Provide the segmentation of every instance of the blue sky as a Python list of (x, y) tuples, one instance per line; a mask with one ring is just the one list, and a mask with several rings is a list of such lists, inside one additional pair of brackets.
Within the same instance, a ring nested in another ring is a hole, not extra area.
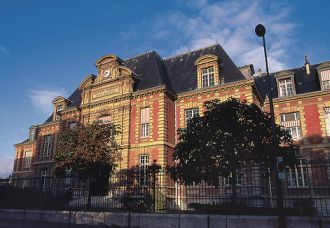
[(45, 0), (0, 0), (0, 77), (2, 84), (0, 91), (0, 177), (8, 176), (12, 168), (14, 156), (14, 144), (24, 140), (28, 135), (28, 128), (33, 124), (42, 123), (51, 113), (53, 98), (58, 95), (68, 96), (86, 75), (97, 72), (93, 64), (99, 57), (111, 53), (115, 54), (124, 59), (153, 50), (157, 51), (161, 56), (166, 57), (219, 42), (238, 66), (253, 63), (256, 69), (260, 68), (264, 70), (264, 63), (261, 42), (254, 34), (255, 25), (262, 22), (267, 28), (266, 36), (269, 54), (270, 72), (303, 65), (304, 55), (308, 55), (311, 63), (330, 60), (329, 1), (275, 1), (248, 0), (244, 1), (170, 0), (159, 1), (145, 0), (134, 1), (126, 0), (117, 1), (97, 0), (59, 0), (55, 1)]

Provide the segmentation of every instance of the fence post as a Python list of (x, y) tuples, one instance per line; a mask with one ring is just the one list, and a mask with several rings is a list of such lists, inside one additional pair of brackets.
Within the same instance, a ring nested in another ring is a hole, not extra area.
[(27, 198), (26, 190), (27, 189), (23, 188), (23, 226), (25, 226), (26, 214), (26, 198), (27, 200), (26, 196)]

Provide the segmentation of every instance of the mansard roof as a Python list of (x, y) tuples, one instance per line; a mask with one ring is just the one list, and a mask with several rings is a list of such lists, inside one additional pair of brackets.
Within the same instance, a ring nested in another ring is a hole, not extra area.
[[(164, 85), (170, 90), (177, 94), (188, 91), (195, 90), (197, 87), (197, 68), (195, 64), (197, 59), (204, 55), (214, 55), (218, 57), (221, 68), (220, 74), (224, 79), (224, 83), (227, 83), (245, 79), (245, 78), (238, 68), (219, 44), (215, 44), (213, 45), (196, 50), (164, 59), (158, 55), (154, 50), (150, 52), (124, 60), (122, 64), (132, 70), (136, 74), (139, 79), (135, 84), (134, 91), (138, 91)], [(79, 106), (81, 102), (81, 92), (78, 87), (68, 98), (70, 102), (67, 108)], [(45, 123), (52, 122), (52, 116), (50, 116)]]
[(124, 60), (123, 66), (124, 65), (129, 68), (137, 75), (140, 80), (136, 84), (134, 90), (135, 91), (143, 90), (161, 85), (165, 85), (171, 89), (162, 58), (154, 51), (152, 51), (147, 53), (131, 58)]
[[(270, 73), (271, 85), (272, 92), (273, 98), (278, 98), (278, 90), (276, 80), (276, 76), (284, 72), (290, 72), (293, 74), (294, 78), (295, 86), (296, 90), (296, 94), (302, 94), (311, 92), (320, 91), (321, 90), (317, 67), (323, 63), (318, 64), (310, 65), (310, 75), (307, 75), (304, 67), (303, 66), (301, 67), (289, 69), (272, 73)], [(268, 94), (267, 89), (267, 80), (266, 75), (261, 75), (263, 76), (256, 76), (255, 79), (256, 84), (260, 92), (263, 99), (265, 99), (266, 95)]]
[(164, 62), (167, 72), (169, 80), (175, 93), (180, 93), (189, 91), (197, 89), (197, 69), (195, 65), (196, 60), (203, 55), (212, 54), (218, 57), (220, 61), (220, 65), (222, 68), (220, 75), (224, 78), (224, 83), (227, 83), (245, 79), (245, 78), (238, 68), (219, 44), (217, 44), (204, 48), (192, 51), (184, 54), (171, 57), (165, 59)]

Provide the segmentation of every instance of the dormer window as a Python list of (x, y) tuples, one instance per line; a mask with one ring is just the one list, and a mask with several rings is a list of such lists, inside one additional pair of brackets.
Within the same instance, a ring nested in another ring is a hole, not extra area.
[(52, 103), (54, 104), (53, 115), (53, 121), (57, 121), (60, 120), (61, 114), (60, 112), (66, 109), (68, 106), (70, 102), (70, 101), (61, 96), (59, 96), (55, 98)]
[(35, 140), (36, 132), (36, 128), (37, 127), (33, 126), (30, 128), (29, 135), (29, 141), (34, 141)]
[(208, 68), (203, 68), (202, 71), (202, 87), (206, 87), (213, 86), (215, 85), (214, 74), (214, 68), (213, 66)]
[(197, 88), (205, 88), (217, 85), (223, 84), (223, 77), (221, 77), (220, 73), (221, 67), (220, 69), (220, 64), (221, 60), (216, 56), (214, 55), (208, 54), (200, 57), (195, 61), (195, 65), (197, 68)]
[(325, 70), (321, 71), (321, 87), (323, 90), (328, 89), (330, 89), (330, 68), (329, 70)]
[(294, 79), (294, 72), (287, 71), (283, 71), (276, 74), (275, 75), (276, 80), (277, 84), (278, 92), (278, 97), (285, 97), (295, 95), (296, 93)]
[(292, 79), (290, 78), (284, 78), (286, 79), (282, 79), (278, 80), (279, 90), (279, 95), (280, 97), (293, 95), (293, 86)]

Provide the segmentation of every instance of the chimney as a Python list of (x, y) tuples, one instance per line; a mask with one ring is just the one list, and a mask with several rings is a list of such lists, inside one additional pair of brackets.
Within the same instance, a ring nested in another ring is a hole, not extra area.
[(309, 76), (310, 74), (310, 63), (308, 61), (307, 56), (305, 56), (305, 62), (304, 66), (306, 74)]
[(246, 79), (247, 79), (251, 78), (254, 74), (255, 73), (253, 64), (249, 64), (241, 67), (239, 67), (239, 69)]

